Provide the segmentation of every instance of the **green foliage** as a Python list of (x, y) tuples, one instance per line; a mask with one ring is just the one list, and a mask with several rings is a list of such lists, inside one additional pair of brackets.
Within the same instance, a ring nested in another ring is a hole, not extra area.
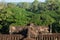
[[(45, 25), (43, 26), (49, 26), (49, 25), (53, 26), (53, 29), (57, 29), (54, 27), (60, 27), (60, 23), (59, 25), (60, 21), (60, 4), (59, 6), (60, 2), (58, 0), (56, 3), (56, 0), (46, 0), (46, 2), (38, 2), (38, 0), (35, 0), (35, 1), (31, 3), (25, 2), (20, 3), (16, 4), (12, 3), (8, 3), (6, 6), (6, 4), (2, 5), (1, 3), (0, 10), (0, 29), (2, 26), (2, 28), (6, 27), (5, 28), (7, 27), (8, 29), (8, 26), (12, 25), (17, 26), (15, 25), (19, 26), (17, 25), (21, 26), (25, 26), (30, 23), (34, 23), (36, 25), (41, 25), (39, 26), (43, 25), (41, 26)], [(4, 7), (4, 5), (5, 5), (5, 6)], [(1, 7), (2, 7), (2, 8), (1, 9)], [(58, 32), (58, 31), (57, 30), (57, 32)]]
[(42, 23), (42, 25), (49, 25), (55, 22), (54, 18), (53, 18), (50, 16), (46, 14), (41, 14), (41, 18), (40, 16)]
[(29, 9), (30, 7), (30, 3), (26, 2), (21, 2), (23, 3), (18, 3), (17, 6), (21, 7), (19, 8)]
[(2, 25), (0, 25), (0, 30), (2, 27)]

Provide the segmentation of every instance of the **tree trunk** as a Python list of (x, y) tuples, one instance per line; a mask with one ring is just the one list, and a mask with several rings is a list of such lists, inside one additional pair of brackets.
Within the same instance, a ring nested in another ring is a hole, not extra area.
[(52, 33), (52, 25), (50, 25), (50, 33)]

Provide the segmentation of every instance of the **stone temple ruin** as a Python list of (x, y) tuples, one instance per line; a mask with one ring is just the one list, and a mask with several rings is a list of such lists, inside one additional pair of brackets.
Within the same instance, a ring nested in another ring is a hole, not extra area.
[(10, 26), (9, 31), (10, 34), (19, 34), (26, 35), (24, 36), (31, 38), (29, 37), (34, 38), (35, 38), (39, 35), (37, 34), (45, 34), (49, 33), (49, 27), (47, 26), (35, 26), (33, 23), (28, 26), (24, 26), (26, 27), (19, 26), (15, 27), (16, 26)]

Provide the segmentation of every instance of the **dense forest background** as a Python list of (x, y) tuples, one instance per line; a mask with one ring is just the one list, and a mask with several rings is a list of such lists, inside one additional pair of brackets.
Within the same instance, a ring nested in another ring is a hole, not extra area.
[(3, 33), (5, 32), (6, 34), (8, 31), (8, 29), (10, 25), (19, 26), (27, 26), (27, 24), (32, 23), (33, 23), (38, 26), (50, 26), (50, 29), (51, 27), (53, 31), (51, 32), (54, 32), (59, 33), (60, 31), (60, 1), (58, 0), (47, 0), (44, 2), (40, 2), (37, 0), (33, 0), (35, 1), (31, 3), (27, 2), (11, 3), (1, 2), (0, 5), (0, 32)]

